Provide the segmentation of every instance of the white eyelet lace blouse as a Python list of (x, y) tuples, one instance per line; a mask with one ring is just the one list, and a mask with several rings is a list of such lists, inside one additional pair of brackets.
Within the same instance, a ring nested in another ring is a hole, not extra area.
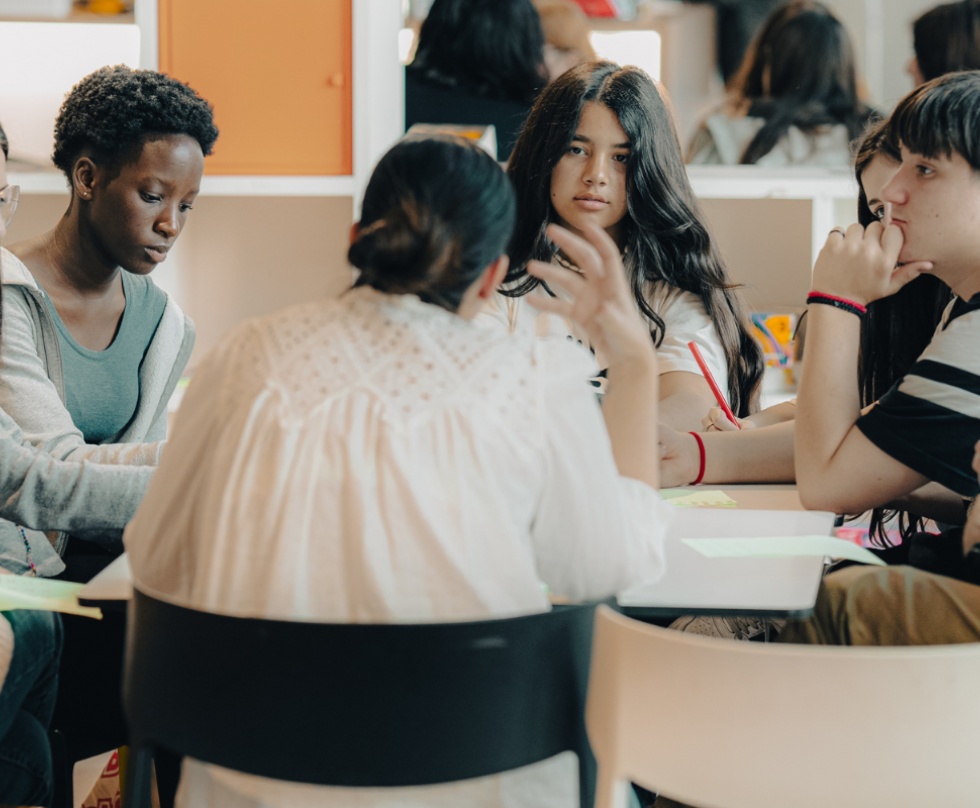
[[(366, 622), (463, 620), (544, 611), (550, 607), (541, 583), (576, 600), (604, 597), (663, 572), (662, 540), (670, 509), (648, 485), (618, 475), (600, 412), (587, 378), (591, 356), (564, 341), (526, 339), (490, 331), (410, 296), (389, 296), (361, 287), (334, 301), (313, 303), (241, 325), (202, 362), (184, 399), (157, 475), (125, 538), (137, 588), (172, 602), (221, 613), (287, 619)], [(187, 761), (180, 799), (184, 805), (531, 806), (576, 804), (574, 762), (563, 756), (504, 776), (434, 787), (405, 789), (327, 789), (255, 778)]]

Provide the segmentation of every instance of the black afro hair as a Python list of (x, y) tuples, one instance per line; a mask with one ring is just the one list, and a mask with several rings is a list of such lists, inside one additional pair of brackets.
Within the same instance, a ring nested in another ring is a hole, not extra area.
[(149, 137), (155, 135), (187, 135), (198, 141), (204, 154), (210, 154), (219, 133), (214, 123), (212, 106), (186, 85), (166, 75), (151, 70), (133, 70), (123, 64), (99, 69), (81, 80), (67, 95), (55, 123), (53, 162), (69, 179), (76, 160), (87, 150), (95, 157), (111, 164), (126, 158)]

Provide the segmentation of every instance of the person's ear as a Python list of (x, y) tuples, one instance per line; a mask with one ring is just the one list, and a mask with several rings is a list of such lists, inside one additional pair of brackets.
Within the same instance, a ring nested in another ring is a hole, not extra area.
[(355, 221), (352, 225), (350, 231), (349, 238), (349, 242), (351, 246), (357, 239), (360, 227), (359, 225), (360, 223)]
[(92, 200), (93, 190), (95, 185), (98, 172), (98, 168), (94, 162), (88, 157), (81, 157), (76, 162), (72, 171), (72, 185), (74, 192), (80, 199), (88, 201)]
[(484, 273), (482, 281), (478, 290), (478, 297), (485, 300), (490, 298), (497, 290), (504, 279), (509, 268), (509, 258), (505, 253), (488, 266)]

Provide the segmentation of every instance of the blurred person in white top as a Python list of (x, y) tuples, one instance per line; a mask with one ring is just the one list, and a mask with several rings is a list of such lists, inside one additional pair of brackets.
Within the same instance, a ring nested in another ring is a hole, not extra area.
[[(601, 598), (663, 573), (663, 535), (669, 512), (658, 494), (657, 357), (631, 295), (616, 245), (597, 227), (577, 236), (554, 226), (549, 234), (582, 272), (536, 263), (531, 270), (569, 290), (567, 300), (539, 299), (535, 305), (579, 322), (609, 361), (609, 388), (601, 411), (587, 381), (591, 355), (571, 342), (510, 335), (471, 322), (505, 275), (516, 207), (510, 183), (492, 158), (459, 138), (403, 139), (379, 162), (365, 193), (361, 220), (353, 229), (349, 260), (362, 272), (355, 286), (338, 299), (315, 302), (243, 324), (229, 335), (199, 366), (178, 415), (173, 436), (153, 484), (125, 537), (137, 589), (170, 602), (231, 615), (332, 622), (414, 622), (482, 619), (547, 611), (550, 602), (543, 587), (576, 600)], [(431, 787), (398, 789), (330, 788), (274, 781), (185, 760), (178, 803), (232, 806), (577, 806), (574, 756), (567, 753), (533, 767), (498, 776)]]

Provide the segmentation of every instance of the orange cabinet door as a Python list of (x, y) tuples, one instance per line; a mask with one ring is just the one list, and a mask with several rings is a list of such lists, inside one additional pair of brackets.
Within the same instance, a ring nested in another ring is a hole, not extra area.
[(206, 164), (206, 173), (240, 175), (347, 175), (352, 173), (352, 91), (351, 0), (289, 0), (280, 3), (267, 0), (159, 0), (160, 71), (182, 80), (213, 104), (220, 136)]

